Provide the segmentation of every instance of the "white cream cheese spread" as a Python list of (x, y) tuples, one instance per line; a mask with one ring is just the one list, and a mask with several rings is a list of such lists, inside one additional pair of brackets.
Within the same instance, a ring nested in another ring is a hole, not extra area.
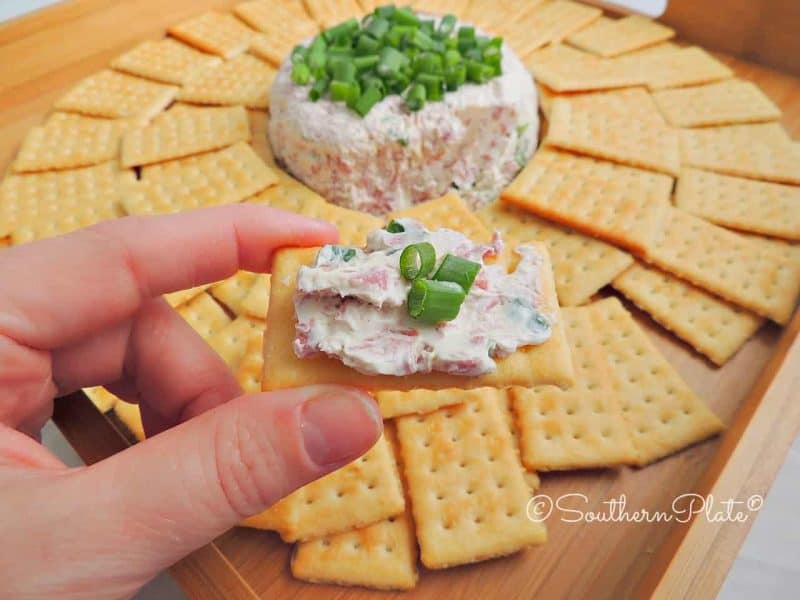
[[(502, 246), (498, 237), (491, 245), (476, 244), (460, 233), (447, 229), (429, 231), (412, 219), (399, 219), (404, 231), (396, 233), (378, 229), (370, 234), (365, 249), (326, 245), (319, 252), (313, 265), (302, 267), (298, 274), (295, 306), (297, 319), (294, 352), (301, 358), (324, 353), (363, 373), (398, 375), (436, 371), (473, 377), (496, 369), (494, 358), (505, 356), (524, 346), (544, 343), (550, 336), (550, 316), (543, 314), (541, 291), (539, 287), (542, 258), (535, 248), (523, 245), (515, 248), (520, 261), (510, 274), (500, 265), (485, 265), (483, 259), (497, 254)], [(455, 319), (435, 324), (424, 323), (409, 317), (406, 301), (411, 283), (401, 275), (399, 257), (405, 246), (427, 241), (435, 248), (438, 263), (447, 254), (481, 263), (481, 268)]]

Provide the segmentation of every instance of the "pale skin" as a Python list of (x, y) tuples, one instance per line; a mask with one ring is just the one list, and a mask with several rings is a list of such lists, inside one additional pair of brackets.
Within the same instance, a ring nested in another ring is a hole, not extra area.
[[(284, 246), (314, 246), (337, 241), (337, 230), (326, 223), (255, 205), (238, 205), (164, 217), (120, 219), (64, 236), (0, 251), (0, 536), (0, 598), (128, 598), (156, 574), (252, 514), (260, 512), (291, 491), (357, 458), (372, 446), (381, 433), (381, 421), (371, 396), (354, 389), (329, 385), (245, 396), (227, 366), (159, 296), (165, 293), (228, 277), (240, 269), (267, 273), (274, 250)], [(89, 385), (104, 385), (122, 398), (139, 404), (148, 440), (90, 467), (69, 469), (37, 441), (38, 433), (52, 413), (53, 399)]]

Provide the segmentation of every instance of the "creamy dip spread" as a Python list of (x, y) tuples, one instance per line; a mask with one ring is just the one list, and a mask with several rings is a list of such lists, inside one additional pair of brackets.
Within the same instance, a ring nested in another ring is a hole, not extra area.
[[(460, 233), (447, 229), (429, 231), (412, 219), (399, 219), (404, 231), (397, 234), (381, 229), (370, 233), (365, 249), (326, 245), (319, 252), (313, 265), (301, 267), (298, 274), (295, 306), (297, 319), (294, 351), (300, 359), (322, 353), (339, 359), (345, 364), (365, 374), (408, 375), (414, 373), (436, 371), (473, 377), (496, 369), (494, 358), (505, 356), (523, 346), (544, 343), (550, 336), (552, 316), (542, 314), (542, 298), (539, 286), (542, 257), (532, 246), (520, 246), (515, 249), (520, 258), (515, 270), (509, 274), (502, 266), (483, 264), (485, 258), (496, 255), (503, 245), (497, 235), (491, 246), (475, 243)], [(405, 246), (426, 241), (434, 246), (438, 263), (447, 253), (482, 264), (455, 320), (434, 324), (423, 323), (410, 317), (405, 303), (411, 284), (400, 274), (399, 257)]]
[(537, 97), (531, 75), (508, 45), (502, 44), (502, 74), (483, 84), (466, 83), (455, 91), (446, 93), (442, 101), (429, 102), (418, 112), (409, 111), (400, 95), (387, 95), (363, 118), (339, 102), (323, 99), (314, 102), (308, 99), (309, 87), (293, 84), (291, 77), (292, 66), (290, 58), (285, 61), (275, 79), (270, 92), (269, 136), (276, 159), (295, 176), (330, 201), (343, 206), (376, 214), (384, 214), (455, 191), (473, 207), (477, 208), (496, 198), (527, 162), (535, 149), (538, 132)]

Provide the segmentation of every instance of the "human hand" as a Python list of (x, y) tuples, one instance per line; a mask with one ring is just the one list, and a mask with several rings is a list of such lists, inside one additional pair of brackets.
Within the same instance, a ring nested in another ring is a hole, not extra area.
[[(297, 488), (348, 463), (369, 449), (380, 435), (381, 421), (371, 397), (359, 391), (337, 386), (320, 386), (245, 396), (225, 364), (159, 295), (223, 278), (240, 269), (265, 272), (276, 247), (297, 245), (312, 246), (336, 241), (336, 230), (326, 223), (255, 205), (238, 205), (163, 217), (117, 219), (73, 234), (0, 251), (0, 532), (4, 548), (0, 553), (0, 598), (116, 598), (129, 596), (164, 568)], [(104, 385), (127, 401), (138, 402), (148, 440), (92, 466), (70, 470), (34, 439), (52, 412), (54, 398), (89, 385)]]

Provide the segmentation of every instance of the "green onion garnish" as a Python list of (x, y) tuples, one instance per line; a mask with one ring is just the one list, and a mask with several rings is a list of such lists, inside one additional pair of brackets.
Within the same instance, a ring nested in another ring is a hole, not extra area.
[(468, 82), (482, 84), (502, 73), (502, 38), (479, 36), (471, 25), (459, 27), (455, 15), (446, 15), (437, 22), (421, 18), (410, 7), (380, 6), (360, 20), (353, 18), (326, 29), (307, 46), (299, 45), (293, 48), (290, 57), (292, 82), (297, 85), (310, 85), (308, 96), (313, 102), (325, 97), (343, 103), (363, 117), (388, 94), (402, 95), (409, 111), (422, 110), (426, 102), (443, 100), (446, 92), (455, 91)]
[(403, 233), (405, 230), (404, 226), (396, 220), (391, 220), (385, 228), (386, 231), (390, 233)]
[(426, 279), (415, 279), (407, 296), (407, 307), (409, 316), (415, 319), (429, 323), (438, 323), (455, 319), (459, 312), (466, 295), (463, 289), (457, 284), (447, 281), (438, 281)]
[(410, 244), (402, 251), (399, 261), (401, 275), (407, 280), (412, 281), (420, 277), (424, 277), (433, 270), (436, 262), (436, 254), (434, 246), (428, 242), (422, 242), (414, 244)]
[(433, 276), (434, 280), (445, 282), (451, 282), (457, 284), (463, 289), (465, 293), (469, 292), (478, 273), (481, 267), (479, 263), (474, 262), (448, 253), (444, 258), (441, 264)]

